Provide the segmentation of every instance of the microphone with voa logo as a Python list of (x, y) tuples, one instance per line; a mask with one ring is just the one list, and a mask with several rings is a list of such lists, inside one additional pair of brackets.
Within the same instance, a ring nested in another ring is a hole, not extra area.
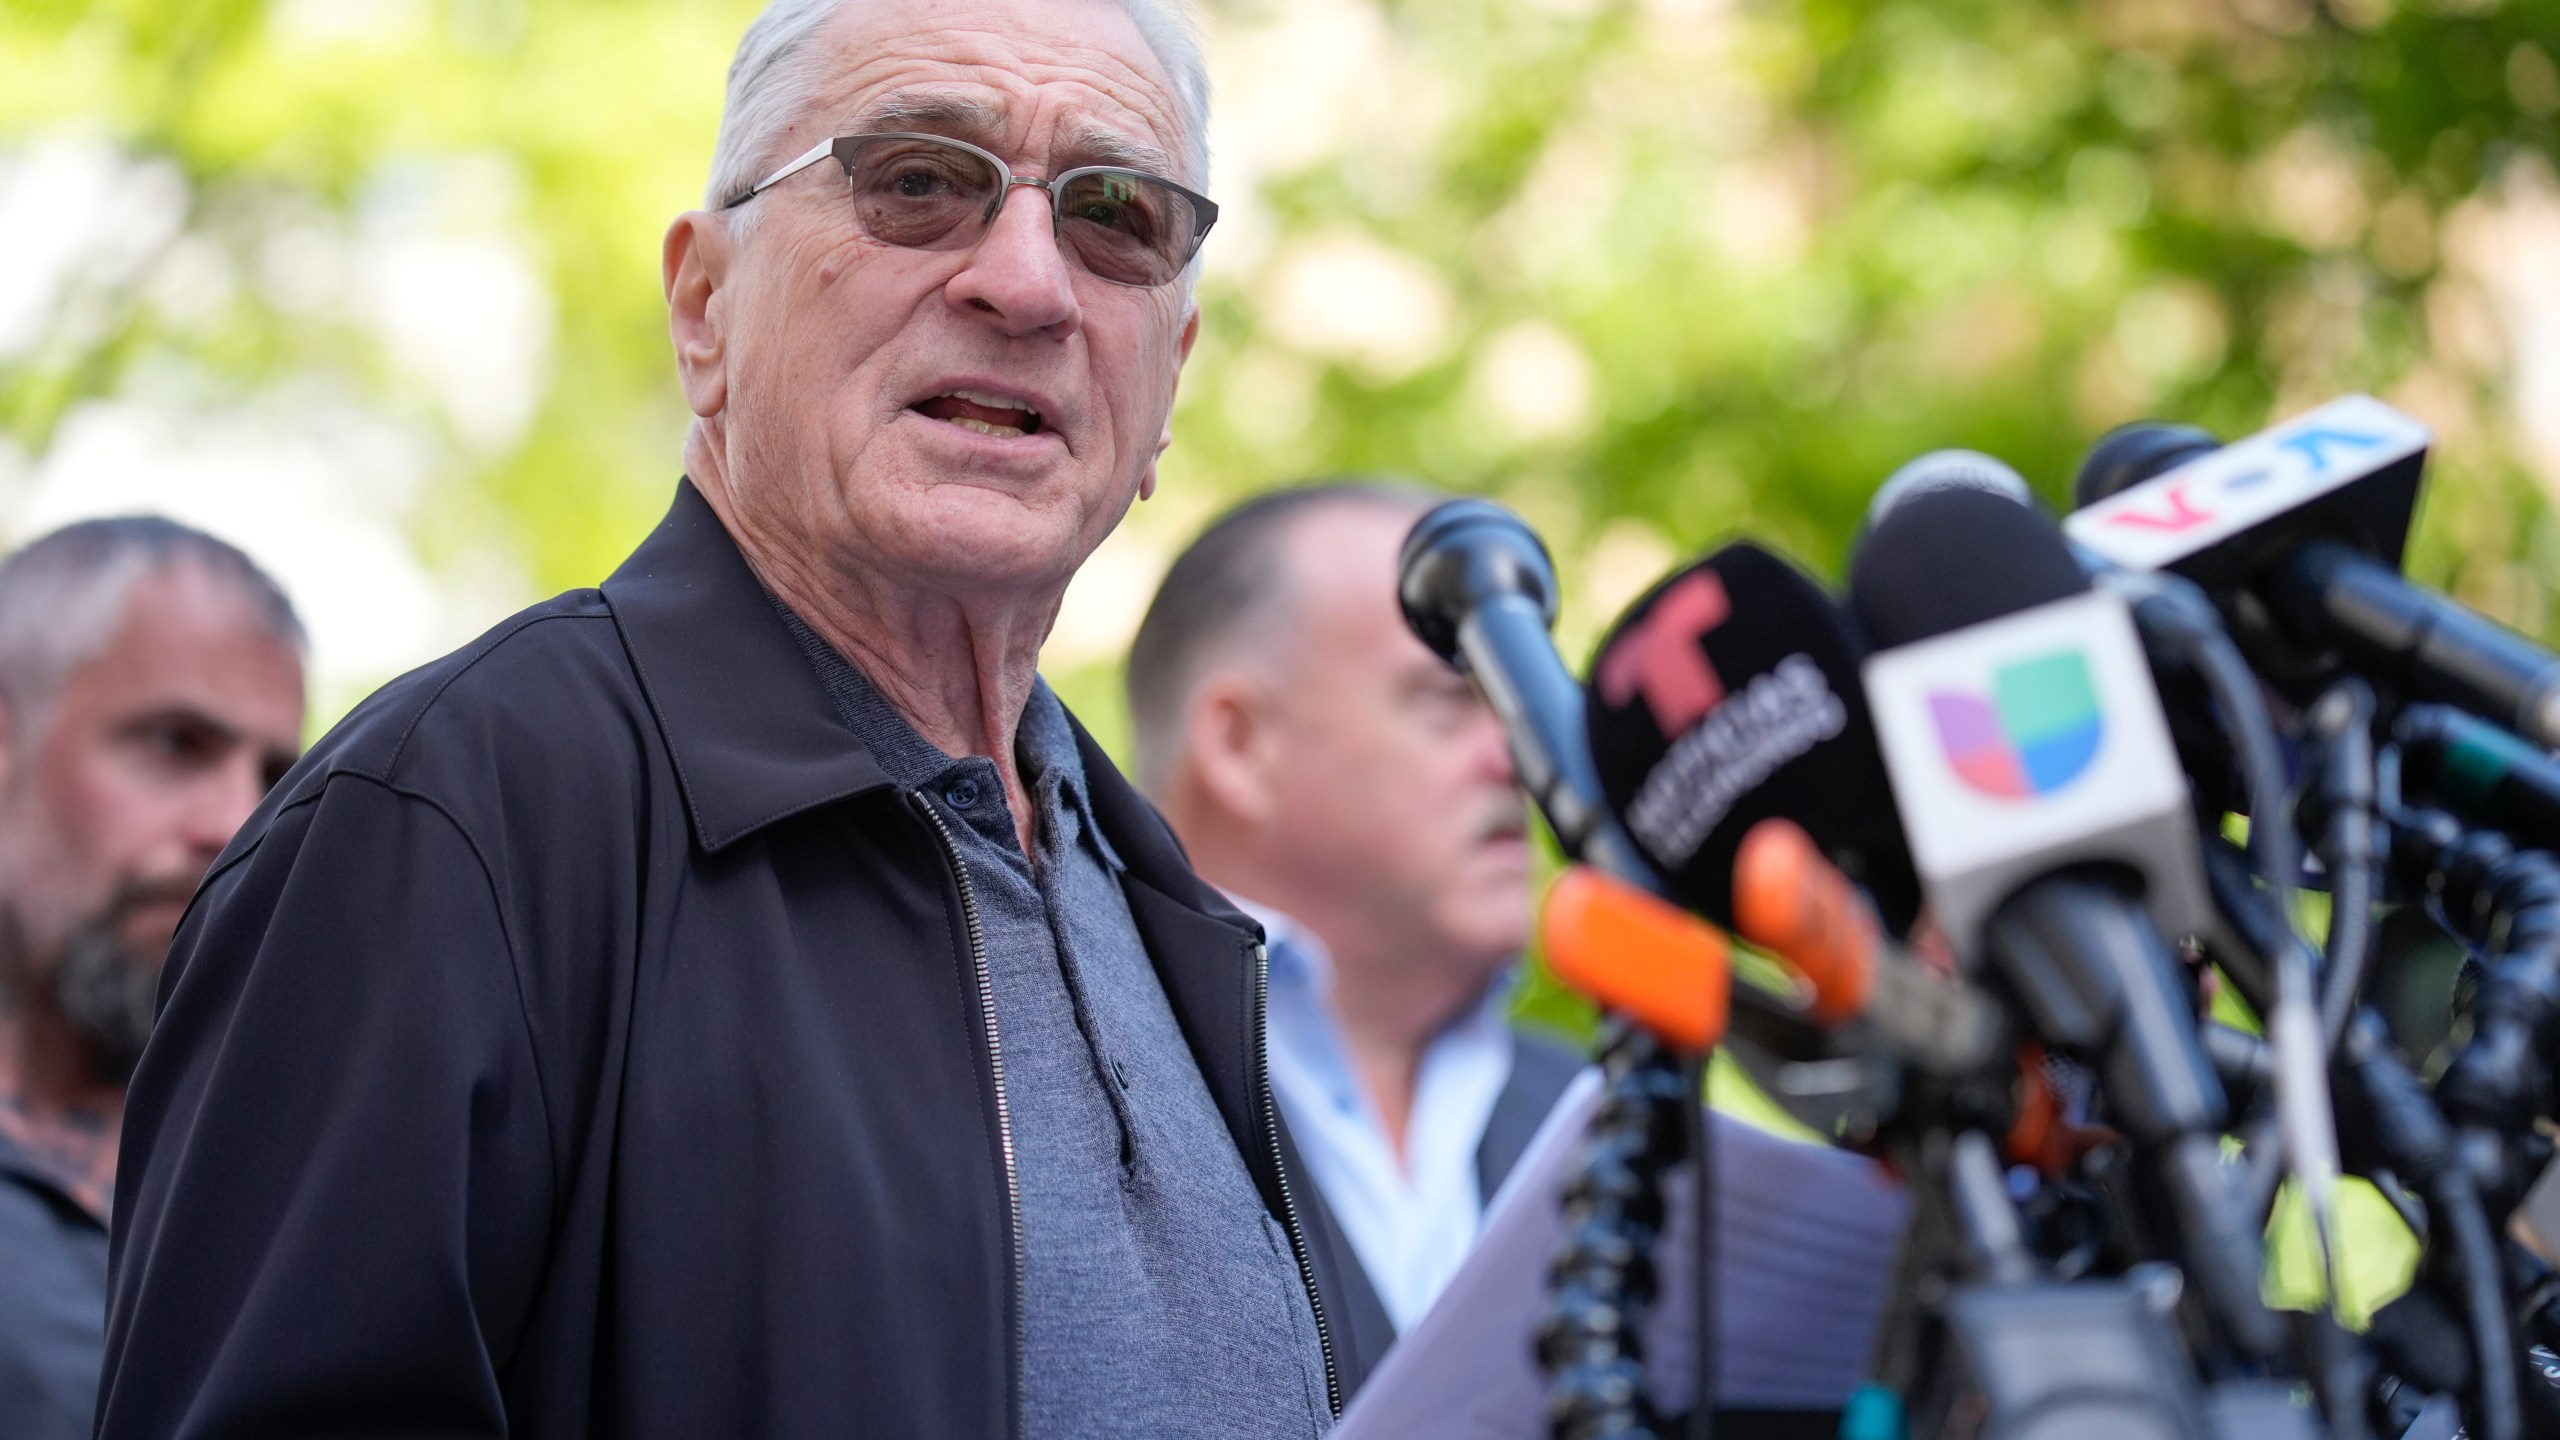
[(1887, 785), (1856, 671), (1866, 649), (1855, 627), (1821, 586), (1775, 554), (1748, 542), (1734, 542), (1666, 578), (1628, 609), (1603, 642), (1591, 667), (1585, 725), (1603, 799), (1675, 899), (1730, 930), (1735, 923), (1733, 879), (1742, 838), (1761, 820), (1785, 816), (1802, 826), (1822, 852), (1868, 890), (1888, 926), (1899, 934), (1910, 926), (1920, 899), (1898, 822), (1881, 798)]
[(2410, 583), (2398, 573), (2431, 434), (2423, 425), (2368, 397), (2350, 395), (2226, 448), (2198, 429), (2145, 422), (2112, 432), (2085, 459), (2074, 489), (2079, 508), (2065, 524), (2073, 540), (2129, 569), (2174, 570), (2203, 586), (2231, 618), (2236, 632), (2276, 678), (2316, 678), (2338, 659), (2402, 694), (2456, 705), (2509, 727), (2541, 747), (2560, 747), (2560, 657), (2446, 597)]
[(2003, 496), (1953, 488), (1915, 496), (1880, 518), (1851, 563), (1852, 607), (1879, 649), (1864, 665), (1864, 683), (1891, 786), (1930, 907), (1959, 953), (1985, 955), (2045, 1041), (2088, 1062), (2102, 1078), (2112, 1120), (2134, 1144), (2136, 1176), (2172, 1226), (2205, 1310), (2243, 1354), (2269, 1359), (2282, 1347), (2282, 1329), (2260, 1301), (2261, 1241), (2222, 1174), (2218, 1152), (2228, 1108), (2201, 1043), (2191, 1000), (2162, 934), (2193, 933), (2210, 918), (2189, 797), (2131, 617), (2120, 598), (2093, 592), (2059, 531), (2043, 516)]

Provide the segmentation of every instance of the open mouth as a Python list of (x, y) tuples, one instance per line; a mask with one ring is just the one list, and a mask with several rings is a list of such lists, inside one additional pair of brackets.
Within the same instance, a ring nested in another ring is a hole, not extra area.
[(1041, 432), (1043, 419), (1038, 411), (1017, 398), (979, 390), (957, 389), (917, 401), (908, 408), (919, 414), (995, 438), (1016, 438)]

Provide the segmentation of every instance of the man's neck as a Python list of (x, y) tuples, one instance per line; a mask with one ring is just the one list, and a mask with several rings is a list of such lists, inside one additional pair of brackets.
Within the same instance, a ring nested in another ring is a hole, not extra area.
[(929, 594), (882, 576), (850, 573), (741, 523), (718, 476), (703, 476), (708, 447), (692, 446), (687, 451), (700, 490), (765, 588), (858, 670), (924, 739), (949, 756), (986, 756), (996, 765), (1025, 855), (1036, 854), (1033, 814), (1015, 751), (1018, 728), (1037, 677), (1038, 653), (1056, 617), (1063, 593), (995, 599)]
[(113, 1187), (125, 1096), (123, 1086), (99, 1079), (87, 1046), (51, 1015), (17, 1010), (0, 1012), (0, 1133), (45, 1171), (50, 1179), (102, 1221), (107, 1214)]
[(1346, 956), (1336, 948), (1332, 998), (1334, 1013), (1352, 1060), (1367, 1085), (1399, 1162), (1403, 1161), (1423, 1061), (1434, 1040), (1482, 1001), (1488, 981), (1482, 974), (1459, 966), (1416, 967), (1409, 956)]
[[(1309, 905), (1317, 919), (1245, 889), (1234, 891), (1257, 903), (1276, 904), (1289, 921), (1322, 943), (1330, 962), (1329, 1008), (1352, 1066), (1372, 1100), (1398, 1162), (1404, 1161), (1423, 1060), (1437, 1038), (1481, 1003), (1502, 961), (1489, 962), (1481, 957), (1451, 956), (1426, 964), (1415, 946), (1393, 939), (1365, 944), (1355, 937), (1385, 933), (1345, 917), (1326, 917), (1319, 905)], [(1194, 854), (1203, 874), (1220, 884), (1214, 861)]]

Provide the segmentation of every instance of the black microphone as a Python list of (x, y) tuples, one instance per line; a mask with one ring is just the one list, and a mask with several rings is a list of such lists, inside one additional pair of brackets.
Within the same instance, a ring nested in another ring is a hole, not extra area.
[(2219, 438), (2195, 426), (2156, 421), (2135, 421), (2113, 428), (2093, 445), (2074, 476), (2072, 503), (2075, 510), (2086, 509), (2118, 493), (2222, 448)]
[(2408, 582), (2398, 572), (2431, 434), (2422, 425), (2366, 397), (2353, 395), (2228, 447), (2215, 448), (2201, 431), (2147, 422), (2113, 431), (2084, 461), (2074, 490), (2081, 507), (2067, 522), (2072, 539), (2131, 569), (2173, 569), (2209, 590), (2272, 675), (2308, 683), (2342, 662), (2401, 694), (2453, 704), (2501, 723), (2545, 748), (2560, 747), (2560, 656), (2456, 602)]
[(1608, 812), (1584, 728), (1584, 698), (1550, 637), (1558, 591), (1552, 561), (1538, 536), (1518, 516), (1486, 500), (1464, 499), (1442, 503), (1419, 519), (1402, 546), (1398, 596), (1412, 632), (1446, 661), (1473, 676), (1502, 722), (1521, 782), (1539, 806), (1567, 856), (1654, 890), (1660, 882)]
[(1779, 556), (1748, 542), (1735, 542), (1669, 576), (1628, 608), (1598, 650), (1586, 691), (1588, 732), (1604, 800), (1666, 881), (1666, 894), (1729, 929), (1735, 926), (1732, 881), (1742, 840), (1761, 820), (1783, 816), (1801, 825), (1824, 855), (1870, 893), (1884, 922), (1898, 933), (1909, 929), (1920, 895), (1899, 824), (1889, 807), (1875, 802), (1888, 786), (1857, 675), (1866, 648), (1854, 625), (1821, 586)]
[(2228, 1102), (2203, 1047), (2179, 966), (2161, 935), (2200, 926), (2206, 898), (2187, 796), (2131, 618), (2120, 598), (2094, 592), (2053, 522), (2010, 498), (1967, 488), (1919, 493), (1881, 517), (1851, 563), (1852, 608), (1880, 649), (1865, 665), (1866, 690), (1925, 894), (1960, 950), (1985, 953), (2045, 1040), (2099, 1071), (2114, 1119), (2136, 1145), (2138, 1176), (2176, 1222), (2190, 1272), (2209, 1311), (2241, 1350), (2263, 1359), (2282, 1348), (2282, 1329), (2259, 1300), (2260, 1240), (2221, 1172), (2218, 1150)]
[(2560, 759), (2521, 741), (2507, 730), (2447, 706), (2421, 703), (2404, 706), (2393, 720), (2392, 736), (2401, 749), (2403, 792), (2441, 805), (2474, 824), (2498, 830), (2531, 847), (2560, 851)]

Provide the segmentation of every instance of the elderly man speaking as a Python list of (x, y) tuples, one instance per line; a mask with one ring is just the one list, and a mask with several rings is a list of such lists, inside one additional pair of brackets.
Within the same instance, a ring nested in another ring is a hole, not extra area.
[(1204, 197), (1201, 60), (1173, 0), (779, 0), (748, 32), (733, 67), (708, 208), (673, 223), (663, 263), (678, 372), (696, 418), (671, 513), (602, 588), (558, 597), (374, 696), (297, 766), (216, 866), (182, 931), (127, 1123), (101, 1436), (1310, 1436), (1328, 1428), (1342, 1386), (1318, 1294), (1329, 1252), (1301, 1231), (1262, 1052), (1263, 954), (1257, 930), (1191, 874), (1173, 840), (1034, 674), (1068, 578), (1152, 480), (1195, 319), (1185, 277), (1215, 211)]

